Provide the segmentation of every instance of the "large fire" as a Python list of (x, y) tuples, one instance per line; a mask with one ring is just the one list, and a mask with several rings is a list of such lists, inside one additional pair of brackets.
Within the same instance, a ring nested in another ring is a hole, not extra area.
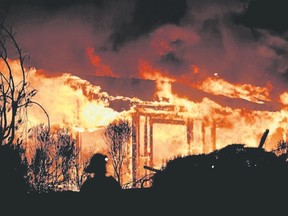
[(220, 78), (208, 77), (204, 82), (199, 85), (198, 84), (198, 88), (209, 93), (222, 95), (233, 98), (239, 98), (247, 100), (255, 103), (259, 103), (263, 104), (265, 100), (266, 101), (270, 101), (269, 94), (269, 89), (266, 87), (261, 87), (255, 86), (248, 84), (234, 84), (234, 85)]
[[(89, 81), (67, 73), (58, 76), (50, 77), (46, 76), (44, 70), (30, 69), (28, 78), (30, 84), (38, 91), (35, 98), (47, 111), (50, 117), (51, 125), (57, 125), (61, 127), (68, 127), (84, 135), (81, 140), (82, 149), (94, 147), (94, 151), (101, 149), (104, 143), (101, 131), (112, 121), (118, 118), (134, 119), (135, 113), (139, 116), (139, 137), (137, 141), (140, 147), (138, 158), (146, 158), (147, 149), (143, 150), (148, 134), (152, 134), (149, 142), (153, 142), (153, 146), (148, 151), (153, 153), (153, 166), (160, 167), (167, 160), (177, 155), (206, 153), (232, 143), (243, 143), (249, 146), (257, 146), (264, 131), (269, 128), (270, 133), (264, 147), (268, 150), (272, 150), (279, 140), (288, 140), (288, 92), (280, 92), (278, 101), (280, 105), (278, 110), (252, 109), (244, 107), (230, 107), (226, 101), (236, 100), (244, 100), (256, 105), (255, 107), (263, 106), (268, 102), (272, 102), (269, 93), (270, 88), (245, 84), (234, 84), (217, 77), (208, 77), (201, 83), (190, 83), (191, 92), (194, 88), (208, 93), (199, 102), (188, 96), (178, 96), (183, 92), (175, 92), (174, 83), (183, 82), (183, 78), (171, 77), (165, 72), (150, 65), (148, 61), (140, 60), (138, 74), (141, 79), (155, 80), (155, 87), (154, 100), (149, 101), (141, 99), (141, 95), (130, 97), (118, 95), (112, 95), (107, 92), (102, 91), (101, 86), (95, 85)], [(28, 114), (30, 128), (46, 121), (45, 115), (36, 107), (31, 107)], [(115, 73), (110, 70), (109, 66), (102, 65), (100, 57), (94, 56), (93, 51), (87, 48), (87, 53), (91, 61), (101, 70), (106, 70), (101, 75), (115, 76)], [(114, 101), (129, 102), (130, 107), (122, 111), (115, 111), (109, 104)], [(153, 134), (147, 127), (147, 115), (153, 122)], [(216, 94), (225, 96), (221, 103), (212, 100)], [(191, 69), (191, 74), (199, 73), (199, 68), (194, 65)], [(19, 63), (10, 60), (11, 67), (17, 70)], [(0, 62), (0, 68), (4, 68), (3, 62)]]

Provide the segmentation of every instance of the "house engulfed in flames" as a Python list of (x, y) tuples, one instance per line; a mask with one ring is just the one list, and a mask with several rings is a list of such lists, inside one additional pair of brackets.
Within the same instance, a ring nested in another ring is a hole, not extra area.
[[(67, 74), (51, 77), (46, 76), (43, 72), (31, 68), (29, 72), (29, 83), (38, 91), (34, 99), (45, 108), (50, 117), (51, 124), (74, 129), (78, 143), (77, 144), (83, 152), (92, 147), (94, 152), (101, 152), (105, 146), (103, 139), (103, 130), (111, 122), (120, 118), (130, 119), (133, 132), (128, 148), (129, 167), (126, 182), (137, 179), (149, 172), (142, 167), (146, 165), (159, 169), (168, 160), (179, 155), (207, 153), (233, 143), (242, 143), (248, 146), (257, 146), (262, 135), (267, 128), (270, 132), (264, 146), (267, 151), (274, 149), (278, 141), (288, 139), (288, 93), (286, 88), (272, 99), (268, 87), (255, 86), (251, 84), (240, 84), (230, 83), (220, 78), (216, 73), (214, 77), (208, 77), (199, 83), (193, 83), (181, 77), (177, 79), (165, 76), (159, 71), (144, 67), (138, 78), (123, 78), (86, 76), (78, 77)], [(46, 116), (36, 107), (30, 107), (29, 112), (29, 125), (34, 126), (47, 121)], [(19, 70), (19, 64), (11, 60), (11, 64), (15, 70)]]
[[(157, 82), (157, 86), (156, 97), (160, 100), (156, 102), (147, 102), (135, 103), (133, 106), (133, 112), (131, 113), (132, 119), (132, 178), (134, 182), (142, 176), (147, 175), (149, 171), (147, 169), (143, 169), (144, 166), (157, 167), (162, 166), (161, 161), (154, 159), (154, 154), (159, 154), (159, 152), (154, 152), (154, 140), (153, 138), (155, 125), (180, 125), (184, 127), (185, 134), (179, 134), (179, 136), (185, 136), (183, 144), (174, 147), (175, 151), (170, 153), (170, 158), (176, 156), (176, 151), (178, 154), (185, 155), (194, 154), (216, 150), (216, 119), (211, 120), (206, 116), (199, 117), (194, 115), (195, 113), (183, 104), (176, 105), (170, 102), (172, 98), (171, 87), (172, 83), (166, 80)], [(196, 146), (194, 134), (198, 132), (194, 130), (196, 124), (200, 125), (201, 130), (197, 133), (201, 137)], [(210, 136), (204, 135), (207, 130)], [(163, 159), (168, 160), (169, 158), (161, 158), (163, 164)], [(169, 145), (168, 143), (164, 143), (164, 145)]]
[[(180, 96), (173, 91), (173, 80), (167, 79), (161, 79), (152, 81), (155, 85), (153, 96), (153, 100), (141, 100), (128, 95), (124, 97), (117, 97), (117, 100), (129, 101), (129, 106), (122, 116), (131, 120), (132, 130), (132, 134), (131, 141), (128, 146), (129, 158), (129, 170), (126, 182), (135, 181), (143, 176), (151, 174), (151, 172), (143, 167), (147, 166), (160, 169), (166, 161), (180, 155), (207, 153), (225, 146), (232, 143), (243, 143), (249, 146), (256, 146), (258, 143), (265, 129), (269, 128), (272, 134), (267, 140), (265, 147), (268, 151), (274, 147), (273, 144), (281, 139), (287, 139), (288, 135), (287, 107), (284, 107), (277, 111), (270, 111), (266, 110), (267, 106), (272, 107), (268, 100), (263, 103), (255, 101), (245, 101), (241, 98), (243, 105), (236, 105), (229, 99), (209, 94), (201, 95), (200, 99), (194, 101), (184, 96)], [(255, 108), (246, 109), (245, 102), (251, 107), (251, 103)], [(116, 98), (110, 98), (112, 107)]]

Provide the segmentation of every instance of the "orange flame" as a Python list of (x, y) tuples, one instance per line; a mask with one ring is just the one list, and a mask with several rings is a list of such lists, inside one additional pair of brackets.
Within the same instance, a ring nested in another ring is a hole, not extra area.
[(200, 72), (200, 68), (196, 65), (190, 65), (190, 66), (192, 70), (193, 74), (199, 74)]
[(103, 64), (100, 56), (95, 54), (94, 48), (87, 48), (86, 50), (86, 54), (88, 57), (92, 65), (93, 65), (97, 68), (96, 69), (95, 75), (98, 76), (105, 76), (118, 77), (112, 70), (109, 65)]
[(159, 79), (163, 81), (174, 81), (176, 80), (172, 77), (167, 74), (169, 73), (166, 73), (160, 70), (153, 67), (148, 61), (141, 59), (140, 61), (139, 59), (138, 73), (140, 78), (154, 80), (159, 80)]
[(280, 97), (280, 102), (285, 105), (288, 105), (288, 92), (285, 92), (281, 94)]
[(202, 83), (197, 85), (198, 88), (204, 91), (217, 95), (223, 95), (232, 98), (240, 98), (256, 103), (263, 104), (265, 100), (266, 101), (271, 101), (269, 94), (268, 88), (264, 87), (255, 86), (248, 84), (233, 84), (226, 81), (220, 78), (214, 77), (213, 78), (209, 77)]
[[(104, 142), (101, 133), (103, 128), (111, 121), (124, 116), (129, 119), (135, 110), (135, 106), (131, 106), (129, 111), (118, 112), (109, 107), (109, 102), (114, 100), (127, 101), (135, 105), (147, 105), (146, 112), (151, 115), (157, 115), (166, 120), (167, 124), (155, 123), (154, 127), (155, 131), (153, 137), (155, 149), (154, 156), (159, 166), (165, 160), (179, 154), (187, 154), (186, 144), (187, 140), (185, 124), (192, 119), (194, 123), (193, 140), (193, 154), (212, 151), (211, 128), (216, 127), (216, 147), (220, 148), (231, 143), (242, 143), (252, 146), (257, 146), (263, 132), (268, 128), (271, 132), (266, 141), (265, 147), (268, 151), (274, 148), (279, 139), (287, 139), (288, 135), (288, 92), (284, 92), (279, 96), (279, 100), (285, 106), (277, 111), (255, 110), (250, 110), (243, 108), (233, 108), (217, 103), (208, 97), (204, 97), (198, 101), (178, 96), (174, 91), (173, 84), (178, 79), (150, 65), (148, 61), (139, 60), (139, 74), (140, 78), (156, 80), (155, 101), (144, 101), (136, 97), (132, 98), (119, 95), (113, 96), (101, 90), (101, 86), (96, 86), (87, 81), (66, 73), (53, 77), (45, 77), (45, 71), (32, 68), (29, 72), (29, 81), (34, 88), (38, 90), (35, 100), (45, 107), (51, 119), (51, 124), (73, 128), (77, 132), (83, 134), (83, 145), (100, 147)], [(266, 102), (271, 101), (269, 94), (269, 87), (259, 87), (248, 84), (233, 84), (218, 78), (208, 78), (201, 84), (185, 83), (215, 95), (222, 95), (232, 98), (241, 98), (261, 106)], [(32, 106), (29, 113), (29, 127), (46, 121), (45, 116), (40, 110)], [(175, 118), (183, 120), (183, 125), (171, 125), (167, 120)], [(19, 64), (15, 61), (10, 61), (12, 69), (19, 70)], [(101, 65), (101, 58), (94, 58), (94, 65)], [(140, 125), (145, 125), (145, 118), (140, 118)], [(0, 68), (3, 72), (4, 64), (0, 62)], [(143, 137), (144, 130), (139, 130)], [(194, 71), (199, 71), (196, 66)], [(179, 77), (181, 82), (183, 77)]]

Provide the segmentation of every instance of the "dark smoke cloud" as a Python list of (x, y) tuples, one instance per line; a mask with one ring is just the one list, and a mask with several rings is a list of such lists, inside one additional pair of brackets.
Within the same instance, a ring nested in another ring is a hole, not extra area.
[[(96, 67), (90, 61), (86, 53), (87, 48), (93, 48), (96, 55), (101, 56), (101, 64), (109, 66), (115, 74), (121, 77), (138, 77), (139, 61), (146, 60), (154, 67), (163, 70), (172, 76), (188, 76), (191, 82), (196, 82), (218, 73), (220, 77), (231, 82), (248, 83), (264, 86), (270, 82), (277, 86), (274, 90), (280, 91), (286, 88), (288, 64), (287, 57), (288, 49), (286, 37), (287, 26), (280, 16), (286, 16), (279, 1), (271, 2), (267, 0), (241, 0), (160, 0), (156, 1), (150, 0), (126, 0), (122, 1), (112, 0), (95, 1), (91, 0), (77, 1), (59, 0), (42, 2), (34, 0), (15, 0), (6, 2), (7, 14), (7, 21), (13, 24), (17, 33), (17, 37), (23, 49), (31, 55), (31, 65), (43, 69), (52, 76), (61, 72), (68, 72), (78, 75), (95, 75)], [(265, 16), (269, 6), (272, 11), (280, 13), (276, 16)], [(190, 77), (195, 65), (200, 68), (200, 72)], [(245, 8), (243, 2), (250, 2), (249, 6)]]
[(243, 23), (247, 26), (253, 28), (257, 28), (268, 29), (270, 30), (281, 34), (286, 32), (288, 28), (288, 23), (285, 21), (288, 20), (288, 15), (287, 11), (286, 2), (282, 0), (251, 0), (248, 8), (243, 16), (239, 17), (239, 21)]
[(110, 35), (125, 21), (130, 19), (129, 11), (133, 8), (132, 0), (121, 1), (109, 0), (104, 2), (100, 1), (70, 1), (66, 5), (66, 1), (49, 1), (42, 4), (40, 1), (14, 1), (10, 4), (6, 18), (6, 22), (14, 26), (16, 32), (16, 36), (22, 48), (30, 54), (31, 60), (31, 65), (44, 70), (52, 75), (61, 72), (69, 72), (75, 74), (94, 74), (95, 69), (89, 60), (86, 54), (86, 49), (95, 47), (99, 50), (105, 50), (105, 47), (109, 40)]
[(93, 5), (101, 7), (103, 4), (103, 0), (80, 0), (82, 1), (76, 0), (51, 0), (47, 1), (39, 0), (2, 0), (1, 2), (1, 6), (3, 6), (6, 10), (12, 7), (18, 6), (22, 6), (37, 7), (44, 9), (48, 11), (56, 10), (73, 6), (87, 4), (85, 3), (93, 4)]
[(131, 21), (123, 23), (117, 31), (113, 33), (111, 37), (114, 49), (118, 49), (124, 43), (128, 41), (134, 40), (143, 35), (149, 33), (156, 28), (160, 26), (168, 23), (179, 24), (180, 20), (184, 17), (186, 13), (187, 5), (186, 0), (138, 0), (135, 5), (135, 9), (133, 12)]

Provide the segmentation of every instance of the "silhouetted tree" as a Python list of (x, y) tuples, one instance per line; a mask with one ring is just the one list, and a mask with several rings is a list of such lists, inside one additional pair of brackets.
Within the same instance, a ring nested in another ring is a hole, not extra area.
[(25, 68), (24, 62), (28, 56), (23, 53), (15, 37), (15, 34), (12, 29), (6, 26), (0, 14), (0, 158), (1, 186), (4, 191), (9, 192), (23, 191), (27, 189), (25, 184), (27, 171), (27, 165), (28, 163), (24, 155), (23, 143), (23, 132), (27, 131), (24, 125), (28, 121), (27, 110), (30, 106), (35, 105), (39, 106), (45, 113), (48, 119), (48, 129), (49, 127), (49, 116), (43, 107), (37, 102), (32, 99), (36, 95), (37, 91), (30, 86), (27, 79), (29, 71), (29, 69)]
[(35, 154), (33, 158), (32, 162), (30, 166), (31, 183), (34, 190), (38, 192), (42, 192), (62, 190), (71, 190), (74, 186), (75, 191), (83, 182), (81, 179), (83, 174), (84, 165), (81, 166), (79, 159), (79, 149), (76, 148), (76, 140), (72, 139), (70, 131), (67, 129), (60, 128), (55, 131), (50, 133), (47, 127), (40, 125), (35, 128), (33, 133), (36, 137), (35, 142)]
[(119, 120), (109, 124), (106, 128), (104, 132), (104, 138), (106, 143), (108, 147), (108, 151), (111, 158), (114, 172), (114, 176), (117, 181), (121, 184), (121, 177), (124, 161), (127, 156), (127, 144), (131, 136), (132, 132), (132, 128), (128, 120), (125, 120), (121, 119)]
[[(75, 167), (76, 171), (76, 175), (75, 177), (77, 188), (80, 189), (83, 184), (86, 180), (88, 176), (88, 173), (85, 172), (85, 168), (88, 166), (89, 160), (92, 157), (93, 153), (94, 152), (81, 152), (81, 158), (82, 159), (78, 160), (78, 164), (77, 162)], [(80, 155), (80, 152), (79, 153)]]
[(29, 132), (33, 134), (29, 137), (33, 139), (33, 147), (35, 147), (35, 155), (33, 155), (32, 161), (30, 165), (30, 173), (32, 190), (38, 192), (45, 192), (50, 190), (54, 186), (54, 182), (52, 181), (53, 177), (53, 172), (52, 168), (53, 160), (51, 154), (51, 149), (54, 145), (52, 136), (44, 125), (38, 125)]
[[(47, 113), (43, 107), (37, 102), (31, 99), (36, 95), (37, 91), (30, 86), (27, 80), (29, 70), (26, 69), (24, 65), (24, 61), (28, 56), (22, 52), (22, 50), (19, 45), (15, 38), (15, 34), (13, 33), (12, 28), (7, 28), (2, 21), (0, 23), (0, 95), (0, 142), (2, 145), (7, 144), (11, 144), (15, 142), (16, 132), (25, 121), (27, 118), (27, 113), (25, 110), (32, 105), (35, 104), (41, 108), (47, 116), (48, 120), (48, 127), (49, 125), (49, 117)], [(11, 66), (12, 60), (11, 60), (16, 54), (17, 68)]]

